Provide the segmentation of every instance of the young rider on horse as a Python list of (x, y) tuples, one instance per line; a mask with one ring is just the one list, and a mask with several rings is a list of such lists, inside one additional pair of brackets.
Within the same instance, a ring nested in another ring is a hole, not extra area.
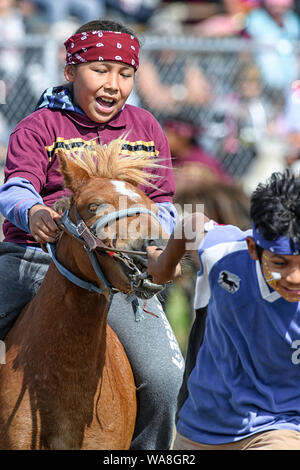
[[(187, 388), (180, 393), (175, 449), (300, 449), (300, 443), (300, 282), (300, 210), (299, 205), (300, 179), (286, 172), (284, 174), (274, 173), (266, 183), (258, 186), (251, 197), (251, 211), (252, 229), (244, 232), (233, 226), (206, 226), (207, 232), (199, 248), (200, 269), (195, 292), (196, 324), (189, 341), (189, 365)], [(148, 270), (155, 282), (163, 283), (174, 277), (175, 267), (185, 251), (185, 237), (179, 239), (171, 238), (164, 252), (158, 257), (154, 247), (148, 247), (149, 261)], [(199, 338), (203, 333), (203, 322), (198, 317), (207, 309), (203, 342), (199, 345)], [(185, 221), (186, 228), (195, 223), (202, 214), (193, 214), (192, 221)], [(197, 323), (202, 325), (202, 331), (197, 330)]]
[[(58, 234), (57, 222), (61, 216), (51, 208), (56, 201), (68, 193), (63, 187), (62, 177), (58, 170), (57, 150), (62, 147), (71, 153), (84, 145), (106, 144), (125, 134), (122, 153), (129, 155), (145, 152), (154, 157), (158, 156), (165, 166), (155, 173), (160, 177), (153, 180), (156, 188), (146, 187), (141, 188), (159, 207), (159, 216), (163, 227), (171, 233), (174, 224), (175, 210), (172, 201), (174, 186), (169, 147), (165, 136), (159, 124), (149, 112), (124, 103), (132, 90), (139, 59), (139, 41), (127, 27), (112, 21), (100, 20), (85, 24), (65, 42), (67, 54), (65, 73), (68, 84), (48, 89), (43, 93), (35, 112), (22, 121), (11, 135), (5, 169), (5, 183), (0, 192), (0, 210), (6, 218), (3, 228), (5, 238), (0, 247), (0, 284), (2, 304), (0, 315), (0, 338), (4, 338), (24, 305), (34, 296), (44, 277), (50, 263), (50, 256), (39, 248), (39, 243), (54, 242)], [(145, 314), (143, 319), (137, 322), (130, 305), (123, 294), (116, 294), (108, 314), (108, 321), (124, 346), (132, 366), (136, 382), (139, 407), (132, 449), (168, 449), (172, 439), (177, 394), (182, 380), (183, 360), (176, 341), (172, 334), (172, 345), (170, 339), (171, 331), (161, 306), (156, 297), (148, 301), (147, 307), (154, 315)]]

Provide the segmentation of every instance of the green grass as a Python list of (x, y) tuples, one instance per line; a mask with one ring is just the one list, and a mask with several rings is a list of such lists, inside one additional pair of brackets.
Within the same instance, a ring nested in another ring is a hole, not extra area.
[(175, 285), (170, 288), (165, 306), (166, 315), (171, 325), (180, 347), (182, 353), (185, 357), (187, 346), (189, 333), (191, 325), (191, 319), (190, 308), (189, 303), (181, 288)]

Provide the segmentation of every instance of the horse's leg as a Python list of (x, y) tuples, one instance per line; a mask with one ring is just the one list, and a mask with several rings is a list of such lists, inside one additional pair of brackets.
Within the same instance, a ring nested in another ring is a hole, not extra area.
[(136, 395), (136, 389), (132, 370), (124, 349), (117, 336), (111, 328), (107, 325), (107, 340), (105, 364), (103, 370), (102, 379), (95, 397), (95, 408), (93, 422), (91, 426), (86, 431), (82, 449), (87, 449), (118, 450), (129, 449), (134, 430), (137, 410)]

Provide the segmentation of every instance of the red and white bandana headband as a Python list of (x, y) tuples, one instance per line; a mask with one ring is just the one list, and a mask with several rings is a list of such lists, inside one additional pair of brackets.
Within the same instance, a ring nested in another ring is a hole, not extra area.
[(73, 64), (78, 64), (93, 61), (119, 61), (132, 66), (137, 70), (139, 63), (139, 41), (132, 35), (126, 33), (107, 31), (93, 31), (89, 32), (84, 32), (76, 34), (70, 37), (64, 44), (66, 48), (66, 65)]

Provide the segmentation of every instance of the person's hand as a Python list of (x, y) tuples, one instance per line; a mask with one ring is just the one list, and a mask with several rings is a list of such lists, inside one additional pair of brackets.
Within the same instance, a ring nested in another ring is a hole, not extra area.
[(209, 82), (205, 76), (200, 68), (194, 65), (191, 65), (185, 68), (185, 83), (187, 91), (187, 95), (186, 100), (189, 104), (201, 106), (208, 104), (212, 98), (212, 91), (211, 86)]
[(159, 248), (155, 246), (147, 246), (148, 262), (148, 266), (147, 273), (151, 276), (154, 283), (159, 284), (164, 284), (172, 280), (181, 275), (181, 267), (179, 263), (174, 267), (169, 263), (165, 260), (164, 252)]
[(35, 240), (40, 243), (48, 243), (46, 242), (54, 243), (56, 240), (60, 232), (59, 228), (55, 221), (59, 221), (61, 217), (57, 212), (50, 208), (46, 206), (39, 204), (35, 204), (29, 211), (29, 223), (30, 231)]

